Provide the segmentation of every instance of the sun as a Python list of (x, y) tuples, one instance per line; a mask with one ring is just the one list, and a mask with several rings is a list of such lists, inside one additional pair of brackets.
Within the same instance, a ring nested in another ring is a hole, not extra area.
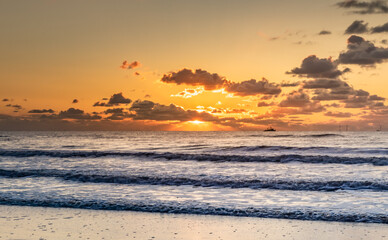
[(189, 123), (196, 124), (202, 124), (205, 122), (197, 120), (191, 120), (193, 121), (188, 121)]

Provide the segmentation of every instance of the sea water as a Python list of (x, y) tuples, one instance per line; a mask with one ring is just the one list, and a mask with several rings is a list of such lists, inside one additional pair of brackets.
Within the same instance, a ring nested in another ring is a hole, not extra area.
[(382, 132), (0, 132), (0, 204), (5, 205), (64, 207), (108, 210), (223, 215), (334, 221), (388, 223), (388, 132)]

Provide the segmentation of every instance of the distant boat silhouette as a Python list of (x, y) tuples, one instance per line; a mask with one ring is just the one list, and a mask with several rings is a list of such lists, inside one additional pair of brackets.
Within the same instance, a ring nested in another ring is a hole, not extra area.
[(380, 124), (379, 129), (375, 130), (378, 131), (382, 131), (382, 126)]
[(269, 127), (263, 131), (266, 131), (264, 132), (276, 131), (276, 129), (274, 129), (274, 128), (270, 126), (271, 127)]

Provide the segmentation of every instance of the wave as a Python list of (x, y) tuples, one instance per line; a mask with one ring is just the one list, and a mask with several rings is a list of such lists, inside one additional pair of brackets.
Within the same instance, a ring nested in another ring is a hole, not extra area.
[(350, 157), (314, 155), (310, 156), (293, 154), (273, 156), (257, 156), (235, 155), (196, 154), (162, 152), (120, 152), (98, 151), (56, 151), (34, 150), (0, 150), (0, 156), (17, 157), (21, 158), (28, 157), (43, 156), (61, 158), (88, 158), (111, 157), (140, 157), (146, 159), (157, 159), (183, 161), (199, 161), (222, 162), (266, 162), (283, 163), (296, 162), (320, 164), (370, 164), (378, 166), (388, 166), (388, 158), (384, 157)]
[(204, 187), (220, 187), (237, 188), (266, 189), (305, 191), (326, 191), (349, 190), (363, 190), (384, 191), (388, 191), (388, 182), (356, 181), (326, 181), (322, 182), (316, 181), (301, 181), (277, 180), (243, 179), (221, 178), (216, 179), (198, 176), (188, 177), (158, 176), (121, 175), (85, 174), (87, 173), (44, 169), (40, 170), (10, 170), (0, 169), (0, 176), (9, 178), (32, 177), (52, 177), (81, 182), (104, 183), (129, 184), (154, 185), (160, 185), (175, 186), (188, 185)]
[(61, 207), (83, 209), (105, 210), (128, 211), (151, 212), (164, 213), (185, 214), (208, 215), (218, 215), (244, 217), (277, 218), (288, 219), (328, 221), (347, 222), (355, 222), (378, 223), (388, 224), (388, 214), (362, 213), (360, 214), (328, 211), (305, 209), (262, 208), (256, 208), (252, 207), (244, 208), (220, 207), (211, 206), (203, 204), (198, 204), (166, 202), (155, 201), (150, 203), (145, 203), (141, 201), (120, 201), (108, 200), (104, 201), (100, 200), (80, 199), (75, 198), (65, 199), (23, 199), (14, 197), (0, 196), (0, 204), (5, 205), (34, 206), (49, 207), (53, 207), (57, 208)]
[(320, 134), (304, 135), (299, 136), (302, 137), (315, 138), (330, 137), (344, 137), (344, 135), (338, 134), (332, 134), (328, 133), (326, 134)]
[(259, 137), (278, 138), (316, 138), (335, 137), (344, 137), (344, 135), (338, 134), (329, 133), (321, 134), (311, 134), (307, 135), (295, 134), (274, 134), (270, 133), (272, 134), (260, 134), (250, 135), (250, 137)]
[(282, 146), (272, 146), (264, 145), (260, 145), (258, 146), (238, 146), (222, 147), (221, 150), (239, 150), (248, 151), (267, 150), (277, 151), (286, 150), (300, 150), (304, 151), (313, 150), (324, 150), (331, 149), (328, 147), (302, 147)]

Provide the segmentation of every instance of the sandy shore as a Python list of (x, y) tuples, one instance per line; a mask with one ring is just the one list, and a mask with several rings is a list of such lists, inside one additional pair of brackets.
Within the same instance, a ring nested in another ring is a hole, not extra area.
[(356, 239), (388, 239), (388, 225), (380, 224), (348, 223), (270, 219), (239, 217), (164, 214), (121, 211), (104, 211), (58, 208), (27, 207), (11, 206), (0, 206), (0, 239), (116, 239), (161, 239), (165, 240), (172, 239), (242, 239), (246, 240), (253, 239), (269, 239), (273, 240), (282, 239), (312, 239), (316, 240), (325, 239), (335, 240)]

